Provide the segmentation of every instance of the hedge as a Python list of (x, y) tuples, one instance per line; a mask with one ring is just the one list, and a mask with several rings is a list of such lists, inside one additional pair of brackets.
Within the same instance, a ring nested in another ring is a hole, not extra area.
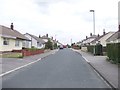
[(109, 59), (116, 63), (120, 63), (120, 43), (109, 43), (111, 44), (107, 44), (107, 55)]
[[(95, 55), (103, 55), (103, 48), (101, 44), (96, 44), (98, 45), (93, 45), (87, 46), (88, 53), (89, 52), (90, 52), (94, 54)], [(94, 51), (95, 49), (95, 53)]]
[(89, 52), (94, 53), (94, 47), (96, 46), (90, 45), (92, 46), (87, 46), (88, 53)]

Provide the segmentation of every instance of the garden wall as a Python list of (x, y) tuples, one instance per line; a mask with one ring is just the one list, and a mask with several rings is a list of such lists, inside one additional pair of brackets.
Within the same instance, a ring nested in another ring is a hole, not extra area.
[(36, 50), (32, 50), (25, 49), (21, 50), (13, 50), (13, 52), (17, 52), (22, 53), (23, 56), (29, 56), (39, 54), (44, 53), (44, 50), (38, 50), (40, 49)]

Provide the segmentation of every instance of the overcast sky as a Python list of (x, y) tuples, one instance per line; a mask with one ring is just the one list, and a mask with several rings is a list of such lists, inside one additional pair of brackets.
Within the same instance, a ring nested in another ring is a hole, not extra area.
[(34, 34), (34, 35), (39, 36), (39, 34), (42, 36), (48, 33), (50, 37), (52, 36), (58, 40), (62, 43), (66, 44), (67, 43), (71, 43), (71, 39), (72, 37), (72, 42), (76, 42), (81, 40), (90, 35), (90, 33), (93, 33), (93, 17), (91, 12), (89, 12), (90, 9), (94, 9), (95, 11), (96, 30), (96, 34), (102, 34), (104, 29), (107, 31), (105, 32), (113, 31), (117, 31), (118, 29), (118, 1), (120, 0), (0, 0), (0, 25), (8, 26), (9, 27), (11, 22), (15, 23), (14, 24), (14, 28), (23, 34), (27, 32), (27, 33)]

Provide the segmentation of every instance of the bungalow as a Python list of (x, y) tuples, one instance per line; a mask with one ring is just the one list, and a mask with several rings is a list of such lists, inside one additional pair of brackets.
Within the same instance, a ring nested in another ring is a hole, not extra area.
[(96, 39), (98, 37), (96, 35), (92, 35), (92, 33), (90, 33), (90, 37), (87, 37), (86, 35), (86, 39), (82, 40), (82, 46), (90, 45), (92, 41)]
[(106, 47), (106, 42), (107, 44), (106, 40), (115, 33), (113, 32), (111, 32), (105, 33), (105, 31), (104, 29), (103, 35), (99, 36), (98, 34), (98, 37), (90, 43), (92, 44), (90, 45), (95, 45), (99, 42), (103, 47)]
[(24, 34), (24, 35), (31, 40), (31, 45), (29, 46), (33, 47), (38, 48), (38, 49), (45, 48), (45, 41), (38, 37), (34, 35), (32, 35), (28, 33)]
[(29, 43), (30, 40), (22, 34), (16, 30), (14, 30), (14, 27), (12, 22), (10, 28), (0, 25), (0, 52), (8, 51), (17, 50), (21, 50), (23, 47), (23, 42), (25, 41)]
[(49, 40), (47, 39), (51, 39), (47, 36), (49, 35), (47, 34), (41, 37), (40, 38), (46, 42)]

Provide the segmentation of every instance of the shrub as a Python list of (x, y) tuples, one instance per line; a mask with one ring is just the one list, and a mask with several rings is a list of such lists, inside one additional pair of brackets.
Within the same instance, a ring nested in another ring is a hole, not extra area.
[(90, 52), (95, 55), (103, 55), (102, 49), (103, 51), (103, 49), (101, 44), (96, 44), (98, 45), (91, 45), (87, 46), (88, 53), (89, 52)]
[(120, 43), (109, 43), (111, 44), (107, 44), (107, 55), (109, 58), (111, 60), (116, 63), (120, 63)]
[(45, 48), (46, 49), (51, 49), (52, 50), (53, 49), (53, 45), (51, 41), (50, 40), (49, 38), (47, 43), (46, 41)]
[(94, 47), (96, 46), (93, 45), (89, 45), (91, 46), (87, 46), (88, 53), (89, 52), (94, 53)]

